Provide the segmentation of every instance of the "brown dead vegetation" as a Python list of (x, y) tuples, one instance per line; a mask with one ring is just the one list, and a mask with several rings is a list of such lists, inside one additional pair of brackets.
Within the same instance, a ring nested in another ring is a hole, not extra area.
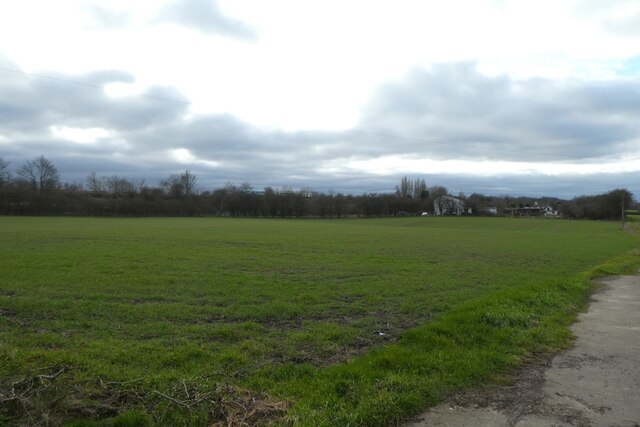
[(167, 390), (158, 390), (148, 384), (143, 377), (126, 381), (82, 380), (75, 379), (70, 373), (75, 367), (62, 366), (42, 368), (43, 373), (31, 373), (18, 380), (0, 379), (0, 423), (10, 421), (16, 425), (39, 425), (58, 426), (71, 419), (110, 419), (133, 409), (145, 414), (155, 424), (163, 425), (179, 412), (185, 420), (191, 415), (200, 419), (206, 419), (209, 425), (229, 427), (266, 424), (275, 417), (283, 415), (288, 407), (287, 402), (276, 400), (265, 394), (237, 386), (228, 382), (234, 376), (243, 375), (239, 370), (220, 382), (212, 382), (210, 378), (200, 378), (179, 381)]

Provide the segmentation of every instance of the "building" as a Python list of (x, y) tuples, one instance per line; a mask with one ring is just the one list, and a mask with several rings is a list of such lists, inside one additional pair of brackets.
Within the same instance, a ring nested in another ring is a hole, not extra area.
[(442, 216), (449, 216), (453, 215), (458, 216), (465, 214), (465, 206), (463, 201), (450, 196), (441, 196), (434, 200), (434, 211), (435, 215)]
[(513, 216), (530, 217), (537, 217), (541, 216), (550, 217), (559, 217), (560, 215), (558, 211), (547, 205), (545, 206), (540, 206), (536, 201), (533, 206), (527, 206), (511, 208), (505, 208), (504, 210), (505, 214)]

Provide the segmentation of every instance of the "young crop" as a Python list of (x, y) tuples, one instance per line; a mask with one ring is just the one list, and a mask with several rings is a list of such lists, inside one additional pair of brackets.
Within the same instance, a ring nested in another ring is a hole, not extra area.
[(166, 424), (261, 424), (370, 425), (398, 423), (459, 388), (475, 385), (508, 371), (531, 353), (561, 348), (569, 341), (566, 326), (584, 304), (594, 275), (622, 272), (637, 261), (637, 237), (615, 223), (494, 218), (412, 218), (352, 220), (286, 220), (207, 218), (0, 218), (0, 424), (120, 423), (124, 425)]

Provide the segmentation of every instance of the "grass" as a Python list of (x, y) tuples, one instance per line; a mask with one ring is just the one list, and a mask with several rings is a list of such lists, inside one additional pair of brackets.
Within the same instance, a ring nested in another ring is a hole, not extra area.
[(398, 423), (457, 389), (475, 385), (501, 375), (536, 352), (563, 348), (571, 340), (566, 326), (584, 305), (594, 276), (624, 272), (637, 267), (637, 237), (621, 231), (617, 223), (496, 218), (412, 218), (369, 220), (272, 220), (208, 218), (182, 219), (34, 218), (1, 217), (0, 222), (0, 389), (0, 423), (110, 425), (265, 423), (329, 425), (381, 425)]

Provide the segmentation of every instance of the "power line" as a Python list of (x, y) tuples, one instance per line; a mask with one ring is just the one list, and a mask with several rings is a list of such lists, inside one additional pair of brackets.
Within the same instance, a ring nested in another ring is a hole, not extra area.
[[(71, 80), (39, 74), (31, 73), (15, 69), (0, 67), (0, 71), (23, 75), (29, 77), (44, 79), (58, 82), (96, 89), (105, 90), (105, 86), (84, 82)], [(135, 96), (169, 102), (191, 105), (190, 101), (176, 99), (144, 94), (136, 94)]]

